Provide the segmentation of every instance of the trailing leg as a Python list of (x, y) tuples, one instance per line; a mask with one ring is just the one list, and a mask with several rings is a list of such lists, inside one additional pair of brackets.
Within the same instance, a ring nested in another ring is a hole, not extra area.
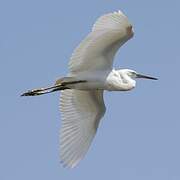
[(21, 96), (34, 96), (41, 95), (57, 91), (65, 90), (66, 89), (71, 89), (67, 86), (70, 85), (80, 83), (87, 82), (84, 80), (76, 80), (75, 78), (71, 77), (63, 77), (65, 78), (58, 79), (55, 84), (54, 86), (46, 87), (47, 88), (42, 88), (30, 90), (22, 94)]

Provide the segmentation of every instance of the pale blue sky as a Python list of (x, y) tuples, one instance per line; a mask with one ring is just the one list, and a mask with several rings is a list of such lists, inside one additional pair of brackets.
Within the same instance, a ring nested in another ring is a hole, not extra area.
[[(180, 100), (179, 96), (180, 90), (179, 72), (180, 62), (180, 20), (180, 1), (176, 0), (169, 1), (159, 0), (146, 1), (142, 0), (131, 1), (127, 0), (93, 0), (89, 1), (79, 0), (74, 1), (70, 0), (33, 0), (29, 1), (23, 0), (5, 0), (0, 2), (0, 79), (1, 83), (0, 104), (1, 108), (0, 119), (0, 180), (7, 180), (50, 180), (62, 180), (76, 179), (80, 180), (105, 179), (140, 180), (180, 180)], [(59, 93), (39, 97), (25, 98), (18, 97), (24, 90), (53, 84), (58, 77), (63, 76), (68, 72), (67, 64), (73, 50), (88, 32), (99, 15), (119, 9), (123, 11), (134, 25), (135, 35), (120, 51), (116, 56), (115, 67), (127, 68), (158, 77), (159, 81), (138, 80), (136, 89), (130, 92), (109, 92), (105, 94), (105, 99), (107, 111), (101, 123), (97, 134), (89, 151), (84, 159), (77, 168), (71, 170), (63, 168), (59, 162), (59, 145), (60, 113), (58, 108), (59, 98)]]

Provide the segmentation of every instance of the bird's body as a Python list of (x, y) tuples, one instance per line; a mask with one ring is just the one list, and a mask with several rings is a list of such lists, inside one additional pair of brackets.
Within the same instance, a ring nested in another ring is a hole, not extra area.
[(71, 89), (84, 90), (98, 90), (117, 91), (125, 91), (130, 90), (134, 88), (136, 84), (136, 81), (130, 78), (129, 77), (126, 73), (123, 72), (128, 71), (130, 71), (125, 69), (119, 70), (112, 69), (110, 72), (109, 70), (103, 71), (96, 71), (89, 73), (85, 72), (79, 73), (76, 75), (67, 77), (74, 81), (83, 81), (79, 83), (67, 84), (69, 85), (65, 86)]
[(133, 89), (136, 84), (135, 78), (147, 78), (157, 80), (155, 78), (139, 74), (132, 70), (126, 69), (117, 70), (113, 69), (113, 63), (114, 57), (118, 49), (128, 40), (133, 37), (134, 32), (133, 31), (132, 26), (125, 15), (120, 11), (112, 13), (106, 14), (100, 17), (93, 26), (92, 30), (74, 51), (69, 64), (69, 68), (70, 72), (67, 76), (56, 81), (55, 85), (50, 87), (31, 90), (21, 95), (24, 96), (31, 96), (40, 95), (56, 91), (61, 90), (60, 105), (62, 123), (60, 136), (61, 142), (60, 146), (61, 150), (60, 156), (63, 164), (69, 167), (73, 167), (76, 166), (86, 153), (96, 132), (100, 120), (103, 116), (105, 112), (105, 106), (103, 98), (103, 94), (104, 90), (111, 91), (127, 91)]

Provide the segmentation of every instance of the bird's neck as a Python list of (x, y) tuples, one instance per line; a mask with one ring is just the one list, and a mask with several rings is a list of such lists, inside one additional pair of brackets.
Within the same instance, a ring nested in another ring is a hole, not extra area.
[(133, 89), (136, 85), (136, 81), (129, 76), (128, 75), (128, 74), (122, 72), (124, 71), (118, 70), (120, 81), (121, 84), (122, 82), (122, 86), (123, 86), (125, 90), (129, 90)]
[(114, 91), (126, 91), (130, 90), (134, 88), (136, 84), (135, 80), (134, 80), (122, 71), (120, 70), (112, 70), (112, 71), (108, 76), (106, 80), (107, 86), (107, 90)]
[(127, 75), (124, 75), (120, 78), (122, 78), (122, 83), (124, 88), (128, 90), (129, 90), (133, 89), (136, 85), (136, 81)]

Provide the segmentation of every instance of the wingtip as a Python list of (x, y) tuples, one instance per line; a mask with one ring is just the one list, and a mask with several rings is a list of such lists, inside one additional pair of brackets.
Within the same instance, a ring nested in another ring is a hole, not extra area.
[(124, 15), (124, 13), (120, 10), (116, 10), (118, 11), (114, 11), (114, 14)]
[(124, 13), (120, 10), (116, 11), (120, 14), (122, 14)]
[(62, 160), (59, 162), (62, 164), (63, 168), (72, 169), (76, 167), (76, 164), (69, 164)]

